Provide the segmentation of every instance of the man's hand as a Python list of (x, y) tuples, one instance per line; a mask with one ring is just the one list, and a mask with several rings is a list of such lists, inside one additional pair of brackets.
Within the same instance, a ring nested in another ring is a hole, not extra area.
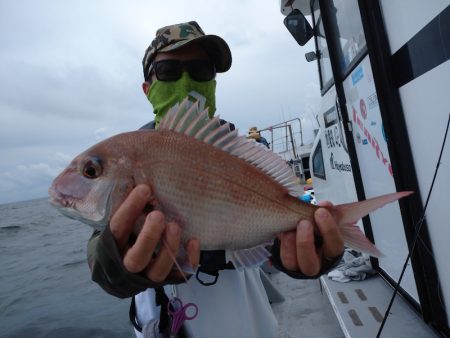
[[(323, 239), (323, 243), (320, 247), (316, 247), (314, 240), (314, 224), (305, 220), (301, 220), (298, 224), (296, 230), (282, 233), (280, 239), (281, 243), (280, 248), (280, 256), (282, 264), (287, 270), (294, 271), (299, 271), (308, 276), (314, 276), (318, 275), (324, 265), (331, 262), (342, 254), (344, 250), (344, 242), (336, 223), (332, 216), (326, 208), (320, 208), (315, 211), (314, 217), (315, 225)], [(324, 202), (321, 206), (331, 206), (332, 204), (328, 202)]]
[[(123, 263), (126, 269), (132, 273), (142, 273), (152, 281), (158, 283), (167, 279), (172, 271), (173, 263), (172, 254), (175, 258), (180, 247), (181, 231), (179, 225), (173, 222), (166, 222), (164, 213), (158, 211), (152, 211), (147, 215), (143, 226), (134, 243), (130, 245), (129, 240), (133, 232), (133, 228), (138, 219), (142, 216), (142, 212), (146, 205), (150, 202), (151, 190), (149, 186), (141, 184), (134, 188), (113, 216), (110, 222), (110, 226), (111, 232), (123, 257)], [(190, 263), (194, 269), (199, 263), (200, 253), (198, 240), (192, 239), (186, 245), (186, 252)], [(159, 252), (154, 256), (155, 251), (159, 246)], [(176, 277), (180, 276), (179, 272), (175, 272)]]

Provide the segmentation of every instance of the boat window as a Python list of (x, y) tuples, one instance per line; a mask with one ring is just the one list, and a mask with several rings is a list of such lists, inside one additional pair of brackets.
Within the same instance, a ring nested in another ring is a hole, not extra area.
[(326, 2), (329, 6), (327, 10), (329, 14), (331, 30), (333, 34), (333, 39), (337, 40), (337, 46), (340, 46), (340, 50), (336, 51), (339, 63), (341, 74), (344, 74), (352, 63), (366, 48), (366, 42), (357, 0), (332, 0), (334, 1)]
[(323, 179), (326, 180), (325, 169), (323, 160), (323, 156), (321, 144), (320, 140), (312, 156), (313, 174), (315, 176)]
[(321, 81), (321, 88), (323, 89), (327, 83), (331, 81), (333, 77), (329, 53), (324, 31), (322, 18), (319, 6), (319, 2), (315, 1), (313, 6), (314, 14), (314, 28), (317, 44), (317, 54), (319, 64)]

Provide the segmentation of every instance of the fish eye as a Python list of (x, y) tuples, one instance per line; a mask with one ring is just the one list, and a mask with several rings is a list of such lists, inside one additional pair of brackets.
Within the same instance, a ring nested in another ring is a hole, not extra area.
[(88, 161), (85, 164), (82, 170), (82, 172), (83, 176), (89, 179), (93, 179), (97, 178), (101, 175), (102, 171), (102, 169), (101, 160), (97, 158), (93, 158)]

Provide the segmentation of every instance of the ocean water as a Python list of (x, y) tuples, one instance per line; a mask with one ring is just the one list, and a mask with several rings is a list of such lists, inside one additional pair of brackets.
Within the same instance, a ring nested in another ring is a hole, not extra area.
[(90, 274), (86, 259), (86, 244), (92, 232), (91, 227), (62, 216), (45, 198), (22, 202), (0, 205), (0, 337), (127, 337), (134, 336), (132, 327), (128, 319), (129, 299), (122, 300), (107, 294), (95, 283), (90, 280)]

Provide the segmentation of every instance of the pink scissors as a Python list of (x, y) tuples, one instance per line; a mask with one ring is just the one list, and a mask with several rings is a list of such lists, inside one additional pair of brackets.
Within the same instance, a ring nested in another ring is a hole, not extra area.
[(185, 320), (191, 320), (197, 317), (198, 312), (198, 308), (196, 304), (192, 303), (188, 303), (184, 305), (181, 300), (177, 297), (173, 297), (169, 302), (168, 312), (172, 319), (171, 334), (175, 336), (178, 332), (182, 326)]

